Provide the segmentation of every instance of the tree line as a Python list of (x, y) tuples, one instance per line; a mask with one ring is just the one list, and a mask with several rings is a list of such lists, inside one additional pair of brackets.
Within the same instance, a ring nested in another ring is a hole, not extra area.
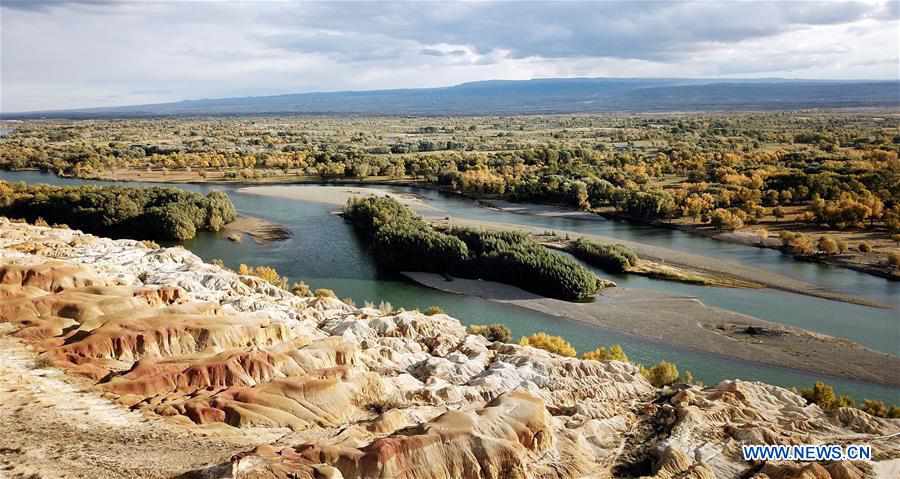
[(192, 239), (199, 230), (217, 231), (236, 218), (236, 210), (225, 192), (214, 192), (204, 195), (175, 188), (135, 188), (100, 186), (56, 186), (41, 184), (12, 183), (0, 181), (0, 215), (36, 221), (39, 217), (50, 223), (62, 224), (91, 233), (105, 236), (180, 241)]

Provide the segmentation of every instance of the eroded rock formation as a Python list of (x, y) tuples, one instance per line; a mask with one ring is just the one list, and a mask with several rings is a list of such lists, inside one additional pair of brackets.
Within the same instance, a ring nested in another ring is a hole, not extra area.
[[(158, 249), (134, 241), (97, 238), (74, 231), (0, 221), (0, 321), (11, 334), (30, 345), (42, 360), (90, 383), (92, 389), (125, 407), (208, 433), (223, 428), (284, 431), (279, 440), (236, 453), (232, 460), (203, 477), (266, 478), (387, 478), (410, 479), (498, 478), (564, 478), (630, 476), (675, 477), (868, 478), (900, 461), (900, 441), (885, 439), (900, 431), (900, 421), (879, 419), (849, 408), (828, 414), (784, 388), (736, 380), (708, 388), (686, 387), (664, 393), (650, 386), (631, 363), (582, 361), (469, 335), (458, 321), (445, 315), (426, 316), (417, 312), (386, 313), (350, 306), (332, 298), (300, 298), (262, 281), (207, 264), (182, 248)], [(748, 464), (739, 457), (742, 443), (792, 444), (823, 443), (871, 443), (880, 464)]]

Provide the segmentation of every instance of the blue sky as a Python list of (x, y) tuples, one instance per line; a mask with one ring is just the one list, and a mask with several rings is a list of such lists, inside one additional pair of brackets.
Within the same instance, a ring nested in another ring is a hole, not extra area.
[(664, 1), (563, 1), (383, 2), (201, 1), (3, 0), (0, 12), (2, 26), (0, 94), (0, 110), (6, 112), (161, 102), (188, 99), (320, 91), (441, 86), (476, 80), (586, 76), (758, 78), (763, 77), (842, 79), (897, 79), (900, 62), (900, 1)]

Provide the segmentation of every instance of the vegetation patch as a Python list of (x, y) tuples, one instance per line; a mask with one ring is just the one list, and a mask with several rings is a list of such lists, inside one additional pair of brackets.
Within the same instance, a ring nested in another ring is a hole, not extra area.
[(472, 325), (468, 326), (467, 331), (470, 334), (482, 336), (493, 342), (500, 342), (509, 343), (512, 339), (512, 334), (508, 327), (502, 324), (491, 324), (489, 325)]
[(574, 260), (551, 252), (529, 238), (527, 234), (509, 231), (485, 231), (463, 228), (454, 228), (445, 233), (436, 230), (394, 199), (387, 197), (368, 197), (350, 200), (344, 210), (345, 216), (354, 226), (357, 231), (369, 239), (374, 257), (381, 266), (396, 271), (424, 271), (511, 284), (541, 295), (568, 300), (584, 300), (593, 296), (601, 285), (598, 278)]
[(569, 244), (567, 250), (576, 257), (594, 266), (611, 273), (622, 273), (637, 265), (639, 260), (638, 256), (632, 249), (620, 244), (603, 244), (583, 238), (579, 238)]
[(814, 386), (810, 388), (800, 389), (798, 393), (811, 404), (815, 404), (828, 411), (846, 407), (858, 408), (874, 416), (890, 418), (900, 418), (900, 406), (894, 405), (890, 406), (879, 400), (864, 400), (861, 406), (848, 396), (837, 394), (832, 386), (822, 382), (816, 382)]
[(221, 192), (214, 192), (204, 195), (175, 188), (135, 188), (96, 186), (56, 186), (40, 184), (11, 183), (0, 181), (0, 215), (65, 224), (77, 229), (106, 236), (181, 241), (193, 238), (198, 230), (217, 231), (236, 218), (235, 209), (227, 195)]

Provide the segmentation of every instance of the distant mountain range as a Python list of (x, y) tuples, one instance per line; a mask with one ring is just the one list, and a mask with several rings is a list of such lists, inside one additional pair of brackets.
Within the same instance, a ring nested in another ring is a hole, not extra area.
[(519, 114), (544, 113), (702, 111), (787, 110), (816, 108), (889, 107), (900, 106), (900, 81), (832, 81), (772, 79), (748, 80), (650, 79), (574, 78), (570, 79), (542, 79), (519, 81), (485, 81), (465, 83), (452, 87), (307, 93), (254, 97), (190, 100), (168, 103), (41, 112), (3, 114), (2, 118), (69, 118), (283, 114), (446, 115)]

